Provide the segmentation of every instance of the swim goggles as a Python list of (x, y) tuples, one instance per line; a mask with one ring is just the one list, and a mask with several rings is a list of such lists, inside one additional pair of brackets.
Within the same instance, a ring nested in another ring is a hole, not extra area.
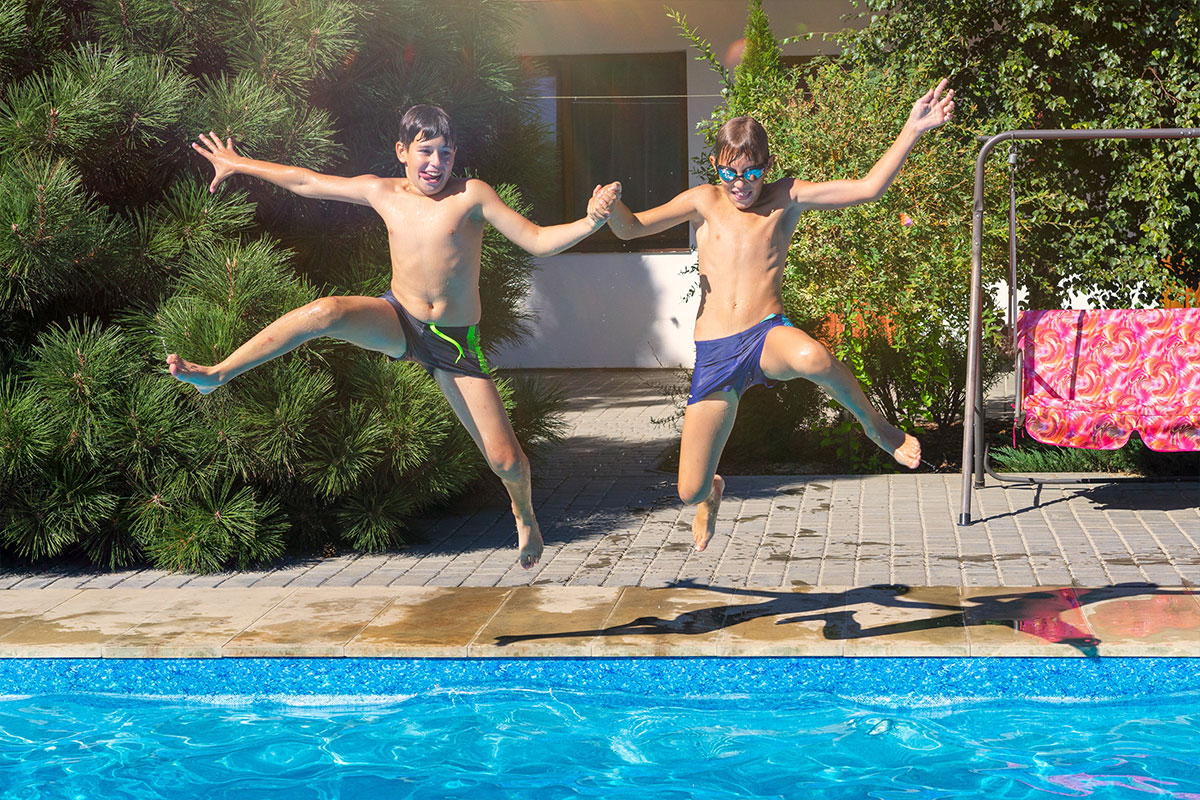
[(721, 181), (728, 183), (734, 182), (738, 177), (748, 182), (755, 182), (761, 178), (766, 168), (766, 164), (749, 167), (740, 173), (736, 172), (732, 167), (716, 165), (716, 171)]

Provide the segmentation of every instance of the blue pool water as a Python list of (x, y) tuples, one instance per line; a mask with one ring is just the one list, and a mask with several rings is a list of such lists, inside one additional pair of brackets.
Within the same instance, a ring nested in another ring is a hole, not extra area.
[(464, 798), (922, 798), (1200, 798), (1200, 663), (1185, 659), (894, 659), (298, 660), (223, 659), (208, 661), (0, 661), (0, 797), (5, 798)]

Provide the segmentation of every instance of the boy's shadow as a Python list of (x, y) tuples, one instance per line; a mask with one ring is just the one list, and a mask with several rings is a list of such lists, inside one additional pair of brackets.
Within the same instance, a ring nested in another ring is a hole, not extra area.
[[(1127, 583), (1093, 589), (1047, 588), (1033, 591), (1000, 593), (966, 598), (963, 606), (906, 599), (911, 587), (900, 585), (877, 585), (836, 592), (794, 592), (712, 586), (684, 580), (671, 588), (693, 588), (730, 595), (763, 598), (760, 602), (720, 605), (689, 611), (668, 619), (648, 615), (602, 628), (542, 634), (535, 633), (496, 637), (497, 647), (520, 641), (591, 636), (659, 635), (670, 634), (701, 635), (763, 617), (777, 617), (776, 625), (817, 621), (824, 622), (823, 635), (826, 640), (852, 640), (942, 628), (995, 625), (1033, 635), (1046, 641), (1075, 648), (1086, 655), (1094, 655), (1100, 642), (1090, 630), (1082, 629), (1060, 618), (1063, 612), (1089, 604), (1119, 598), (1155, 595), (1188, 595), (1187, 589), (1170, 590), (1146, 583)], [(896, 608), (946, 611), (944, 615), (862, 628), (852, 607), (867, 604)]]

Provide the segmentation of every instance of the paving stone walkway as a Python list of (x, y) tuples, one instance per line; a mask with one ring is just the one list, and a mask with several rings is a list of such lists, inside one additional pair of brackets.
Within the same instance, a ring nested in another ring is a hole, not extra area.
[(680, 372), (667, 370), (540, 371), (540, 377), (567, 395), (567, 437), (536, 469), (535, 503), (547, 546), (541, 565), (527, 572), (515, 564), (515, 532), (506, 504), (497, 498), (472, 501), (472, 507), (423, 518), (415, 526), (417, 542), (396, 552), (373, 556), (354, 555), (291, 561), (266, 570), (200, 576), (145, 569), (103, 574), (68, 570), (0, 573), (0, 589), (189, 587), (248, 588), (562, 585), (608, 587), (694, 585), (732, 587), (866, 586), (873, 584), (974, 587), (1091, 586), (1137, 583), (1175, 586), (1200, 584), (1200, 482), (1027, 487), (990, 484), (976, 493), (975, 524), (958, 528), (959, 476), (935, 474), (847, 476), (729, 476), (716, 537), (703, 554), (691, 549), (690, 512), (675, 495), (674, 476), (654, 469), (659, 455), (679, 435), (673, 426), (659, 423), (675, 412), (666, 390), (681, 381)]

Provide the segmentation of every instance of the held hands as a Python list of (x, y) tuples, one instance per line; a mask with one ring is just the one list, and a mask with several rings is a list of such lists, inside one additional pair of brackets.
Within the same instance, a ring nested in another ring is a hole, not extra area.
[(609, 218), (614, 203), (620, 198), (622, 187), (620, 182), (613, 182), (606, 186), (596, 185), (587, 206), (587, 215), (594, 223), (602, 224)]
[(953, 101), (954, 93), (953, 89), (946, 90), (948, 79), (943, 79), (933, 88), (915, 102), (907, 123), (919, 134), (937, 127), (951, 120), (955, 105)]
[(233, 150), (232, 139), (228, 137), (224, 143), (211, 131), (206, 135), (202, 133), (199, 137), (200, 143), (192, 143), (192, 148), (206, 158), (214, 167), (214, 177), (209, 187), (210, 193), (215, 191), (216, 187), (226, 178), (237, 173), (234, 165), (236, 160), (241, 157)]

